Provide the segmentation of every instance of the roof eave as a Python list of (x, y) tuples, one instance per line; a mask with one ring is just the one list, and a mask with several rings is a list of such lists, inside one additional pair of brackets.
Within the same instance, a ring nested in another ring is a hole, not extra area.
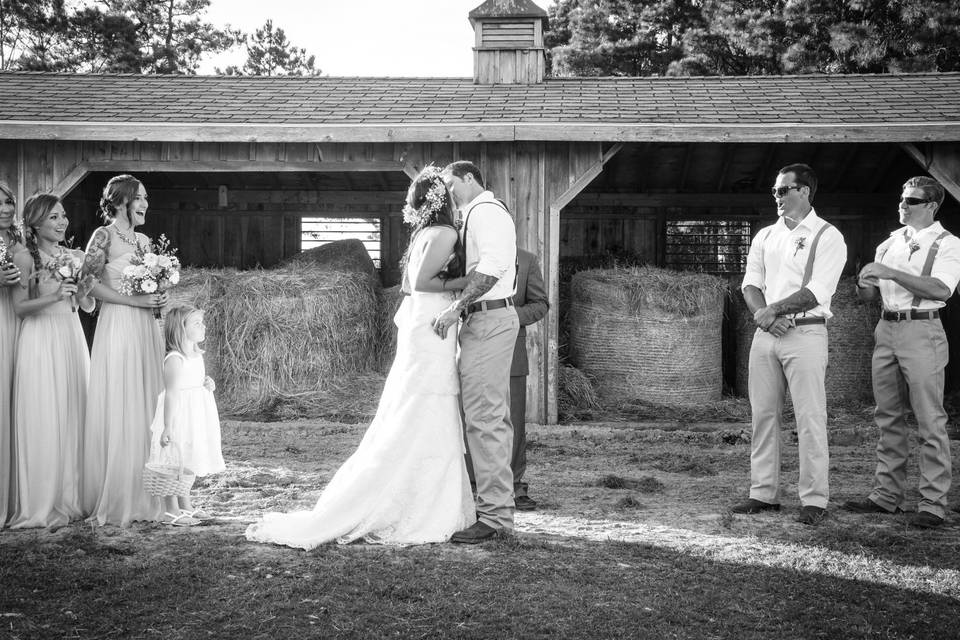
[(0, 121), (0, 140), (63, 140), (173, 142), (271, 142), (352, 143), (525, 141), (720, 142), (875, 142), (960, 141), (960, 121), (924, 122), (792, 123), (776, 122), (747, 124), (695, 123), (509, 122), (314, 124), (237, 123), (233, 124), (36, 121)]

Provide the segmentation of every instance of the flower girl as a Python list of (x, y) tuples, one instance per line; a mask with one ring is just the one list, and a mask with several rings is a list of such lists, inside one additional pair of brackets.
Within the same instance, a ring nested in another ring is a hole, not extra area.
[[(213, 380), (205, 374), (203, 356), (199, 344), (205, 340), (205, 328), (202, 311), (186, 304), (169, 309), (165, 321), (166, 354), (163, 365), (164, 388), (158, 397), (156, 411), (151, 427), (152, 440), (150, 461), (182, 465), (200, 477), (225, 470), (225, 465), (221, 451), (221, 438), (218, 414), (213, 393), (215, 386)], [(194, 510), (189, 497), (168, 496), (163, 498), (165, 512), (161, 522), (176, 526), (190, 526), (212, 517), (200, 509)]]

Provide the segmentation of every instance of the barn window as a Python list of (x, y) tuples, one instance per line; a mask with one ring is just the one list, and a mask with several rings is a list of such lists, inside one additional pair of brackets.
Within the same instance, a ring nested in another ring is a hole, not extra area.
[(306, 250), (338, 240), (357, 239), (363, 243), (378, 270), (381, 265), (381, 222), (379, 218), (312, 217), (303, 217), (301, 229), (301, 250)]
[(703, 220), (672, 220), (667, 222), (666, 245), (666, 266), (677, 269), (694, 270), (719, 274), (736, 274), (744, 272), (751, 239), (751, 225), (749, 221)]

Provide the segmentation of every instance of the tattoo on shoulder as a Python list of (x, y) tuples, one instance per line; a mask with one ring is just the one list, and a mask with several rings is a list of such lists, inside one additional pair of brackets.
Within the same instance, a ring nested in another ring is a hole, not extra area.
[(498, 278), (488, 275), (474, 272), (470, 277), (469, 281), (460, 296), (457, 302), (457, 306), (461, 308), (465, 308), (474, 302), (487, 292), (498, 282)]
[(109, 245), (109, 233), (105, 228), (101, 227), (95, 231), (88, 244), (84, 259), (84, 264), (82, 269), (83, 273), (94, 276), (96, 278), (100, 278), (105, 267), (107, 259), (106, 251)]

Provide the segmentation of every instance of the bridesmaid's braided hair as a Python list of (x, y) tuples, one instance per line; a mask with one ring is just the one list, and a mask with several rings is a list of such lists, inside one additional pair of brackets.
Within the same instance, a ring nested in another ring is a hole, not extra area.
[(59, 197), (50, 193), (38, 193), (30, 197), (23, 206), (24, 236), (25, 244), (33, 260), (34, 266), (34, 272), (29, 279), (29, 295), (31, 299), (36, 297), (38, 284), (41, 271), (41, 261), (37, 238), (37, 229), (50, 214), (54, 207), (61, 202)]
[(105, 223), (109, 223), (118, 217), (121, 212), (121, 207), (125, 206), (126, 217), (130, 222), (129, 208), (136, 196), (142, 183), (132, 175), (124, 174), (111, 178), (105, 187), (99, 204), (100, 214)]

